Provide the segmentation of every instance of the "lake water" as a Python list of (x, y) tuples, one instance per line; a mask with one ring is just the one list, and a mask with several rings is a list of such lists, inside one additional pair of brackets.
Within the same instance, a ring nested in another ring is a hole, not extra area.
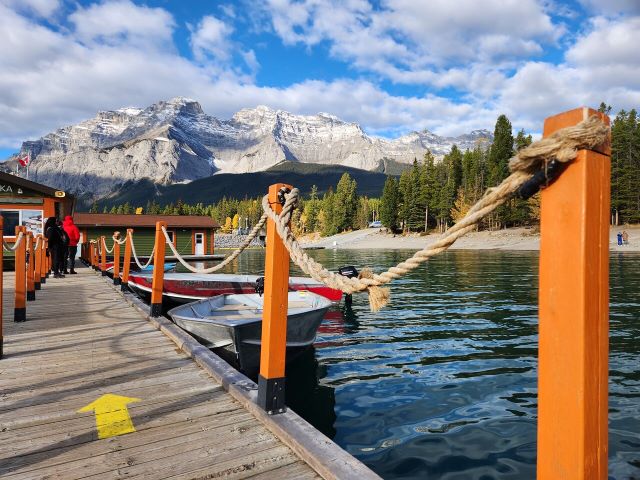
[[(413, 273), (392, 284), (392, 304), (375, 315), (369, 311), (366, 296), (356, 295), (351, 309), (342, 305), (330, 311), (322, 326), (314, 349), (291, 365), (287, 373), (287, 404), (385, 479), (535, 479), (536, 445), (537, 305), (537, 252), (454, 251), (437, 256)], [(611, 326), (609, 438), (609, 470), (611, 479), (640, 479), (640, 263), (640, 255), (615, 255), (611, 257)], [(333, 270), (343, 265), (370, 266), (379, 271), (399, 262), (412, 252), (318, 250), (310, 253)], [(263, 252), (253, 251), (242, 254), (233, 269), (242, 272), (263, 272)]]

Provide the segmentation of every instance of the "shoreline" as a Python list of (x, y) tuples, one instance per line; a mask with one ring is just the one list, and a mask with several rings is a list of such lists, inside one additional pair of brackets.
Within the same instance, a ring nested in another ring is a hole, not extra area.
[[(443, 237), (443, 234), (421, 234), (395, 235), (387, 233), (382, 229), (369, 228), (317, 239), (300, 239), (301, 244), (304, 248), (353, 249), (410, 250), (419, 250)], [(519, 227), (501, 230), (472, 232), (459, 239), (451, 246), (449, 250), (493, 250), (516, 251), (539, 251), (540, 245), (540, 235), (538, 229)], [(609, 242), (610, 252), (615, 253), (640, 252), (640, 225), (615, 227), (610, 228)], [(618, 246), (616, 236), (617, 232), (627, 230), (630, 239), (628, 245)]]

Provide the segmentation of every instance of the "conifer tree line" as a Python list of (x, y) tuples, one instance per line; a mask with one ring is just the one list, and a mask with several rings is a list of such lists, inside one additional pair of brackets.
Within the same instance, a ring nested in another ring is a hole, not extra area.
[[(335, 187), (320, 195), (317, 188), (313, 186), (309, 195), (301, 200), (292, 217), (292, 228), (297, 234), (318, 233), (327, 236), (346, 231), (365, 227), (373, 221), (380, 220), (385, 227), (397, 232), (443, 231), (464, 216), (489, 187), (495, 186), (508, 176), (508, 161), (518, 150), (531, 144), (532, 138), (521, 129), (514, 137), (511, 122), (504, 114), (496, 120), (493, 142), (489, 145), (478, 144), (474, 149), (463, 152), (456, 146), (438, 162), (429, 151), (398, 177), (388, 176), (380, 199), (357, 195), (357, 182), (347, 173), (343, 174)], [(640, 124), (636, 110), (621, 110), (612, 121), (611, 194), (612, 224), (640, 223)], [(143, 209), (143, 214), (186, 215), (207, 215), (220, 222), (226, 232), (241, 228), (252, 228), (262, 215), (261, 197), (239, 199), (225, 198), (215, 203), (190, 205), (181, 201), (162, 206), (155, 201), (149, 201)], [(528, 200), (512, 199), (500, 207), (481, 224), (479, 228), (496, 229), (517, 226), (535, 225), (539, 220), (539, 195)], [(128, 214), (135, 213), (136, 208), (127, 203), (109, 208), (104, 207), (103, 213)], [(599, 110), (609, 115), (612, 108), (602, 103)], [(98, 213), (98, 206), (94, 203), (90, 212)]]

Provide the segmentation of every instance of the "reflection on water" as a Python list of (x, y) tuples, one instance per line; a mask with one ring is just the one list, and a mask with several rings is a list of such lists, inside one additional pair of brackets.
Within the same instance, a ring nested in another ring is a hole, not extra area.
[[(287, 403), (329, 437), (385, 478), (446, 479), (535, 479), (536, 437), (537, 252), (456, 252), (437, 256), (416, 271), (392, 284), (392, 304), (377, 314), (369, 312), (366, 297), (356, 294), (352, 307), (336, 306), (325, 318), (314, 349), (287, 368)], [(640, 255), (611, 256), (610, 479), (640, 478), (640, 299)], [(319, 250), (309, 253), (334, 270), (343, 265), (370, 266), (379, 271), (404, 259), (409, 252)], [(259, 273), (263, 268), (263, 254), (256, 251), (241, 255), (232, 271)]]

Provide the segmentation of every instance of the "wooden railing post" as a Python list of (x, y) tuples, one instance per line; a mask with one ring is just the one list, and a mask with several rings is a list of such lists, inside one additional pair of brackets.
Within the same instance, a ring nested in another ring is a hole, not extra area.
[(43, 235), (43, 248), (41, 254), (42, 254), (41, 267), (42, 268), (41, 273), (41, 281), (40, 279), (41, 284), (45, 284), (48, 276), (48, 240)]
[(132, 241), (133, 229), (127, 229), (125, 241), (125, 251), (123, 261), (123, 269), (121, 285), (121, 291), (127, 291), (128, 287), (128, 282), (130, 269), (130, 265), (132, 252), (132, 247), (131, 243)]
[(162, 309), (163, 285), (164, 273), (164, 265), (166, 242), (162, 227), (166, 229), (167, 223), (159, 220), (156, 224), (155, 246), (151, 299), (151, 310), (150, 315), (153, 317), (157, 317), (161, 315)]
[(114, 285), (121, 285), (120, 272), (120, 244), (114, 240), (113, 255), (114, 259), (113, 260), (113, 281)]
[[(608, 426), (608, 350), (610, 167), (610, 141), (592, 150), (580, 150), (577, 157), (552, 185), (542, 191), (539, 298), (538, 448), (537, 466), (537, 480), (603, 480), (607, 479)], [(609, 118), (591, 109), (581, 108), (547, 118), (544, 125), (545, 137), (562, 128), (574, 125), (592, 115), (598, 115), (608, 124)]]
[(34, 237), (32, 232), (25, 230), (27, 235), (27, 245), (28, 257), (26, 277), (27, 277), (27, 286), (26, 297), (27, 301), (36, 301), (35, 290), (35, 283), (34, 279), (35, 271), (35, 262)]
[(39, 243), (39, 248), (34, 252), (35, 256), (34, 284), (34, 290), (41, 290), (42, 268), (42, 254), (43, 242), (42, 235), (38, 234), (36, 237), (36, 243)]
[[(286, 410), (285, 399), (285, 367), (288, 300), (289, 266), (290, 258), (282, 239), (278, 236), (274, 222), (270, 218), (267, 223), (264, 300), (261, 345), (260, 370), (258, 381), (258, 405), (270, 414), (282, 413)], [(274, 211), (279, 214), (282, 209), (279, 196), (281, 189), (292, 189), (291, 185), (281, 184), (275, 184), (270, 186), (268, 194), (269, 203)]]
[(101, 236), (99, 242), (100, 240), (101, 256), (101, 263), (100, 268), (102, 276), (106, 276), (107, 274), (107, 265), (106, 267), (107, 260), (107, 256), (106, 245), (105, 236)]
[(95, 270), (97, 269), (97, 258), (98, 252), (97, 254), (98, 248), (97, 243), (91, 243), (91, 258), (90, 262), (91, 264), (91, 268)]
[(4, 251), (3, 244), (4, 240), (3, 235), (3, 218), (4, 217), (0, 216), (0, 249), (2, 249), (2, 254), (0, 257), (0, 360), (3, 356), (3, 293), (3, 275), (4, 271), (3, 269)]
[[(26, 319), (26, 249), (27, 239), (25, 234), (19, 245), (15, 251), (15, 294), (14, 317), (14, 322), (24, 322)], [(15, 234), (16, 240), (21, 232), (26, 233), (23, 226), (15, 226)]]

